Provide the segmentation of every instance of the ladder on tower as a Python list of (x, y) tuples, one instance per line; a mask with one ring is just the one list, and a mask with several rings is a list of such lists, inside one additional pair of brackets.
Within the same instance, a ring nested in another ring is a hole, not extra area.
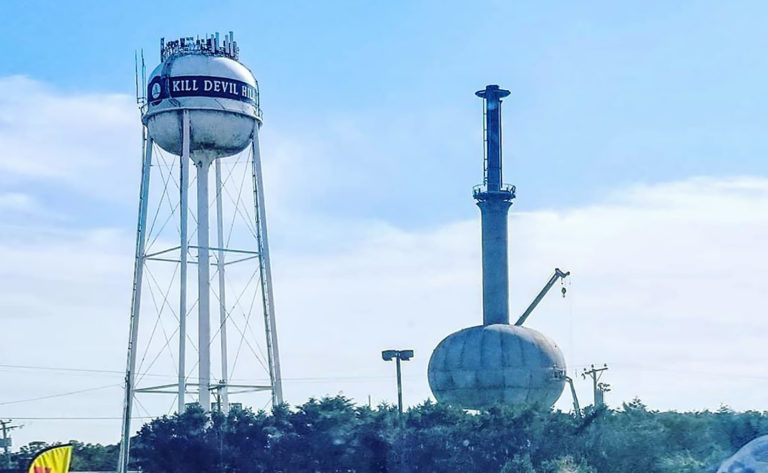
[[(486, 188), (488, 184), (488, 146), (487, 123), (487, 111), (485, 106), (483, 106), (483, 174), (483, 184)], [(483, 104), (485, 101), (483, 99)]]

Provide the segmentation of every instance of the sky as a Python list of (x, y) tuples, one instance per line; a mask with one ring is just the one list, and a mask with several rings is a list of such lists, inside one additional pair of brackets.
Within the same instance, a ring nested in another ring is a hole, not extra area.
[[(0, 6), (0, 25), (8, 38), (0, 63), (0, 291), (0, 416), (25, 425), (13, 435), (17, 446), (33, 440), (115, 442), (119, 436), (140, 166), (141, 129), (134, 93), (134, 51), (143, 49), (149, 70), (159, 61), (159, 39), (234, 30), (243, 61), (259, 80), (264, 121), (261, 142), (285, 398), (294, 406), (313, 396), (342, 393), (361, 403), (395, 402), (394, 367), (379, 358), (382, 348), (414, 348), (416, 356), (404, 366), (405, 402), (413, 406), (431, 397), (425, 372), (431, 350), (448, 334), (481, 321), (479, 216), (470, 189), (482, 181), (482, 103), (473, 93), (492, 82), (512, 91), (503, 106), (505, 181), (517, 185), (517, 198), (510, 215), (510, 302), (513, 315), (524, 309), (556, 267), (571, 271), (566, 299), (553, 292), (526, 324), (546, 334), (561, 346), (582, 404), (591, 402), (591, 384), (577, 375), (585, 366), (607, 363), (608, 404), (615, 407), (638, 396), (653, 409), (766, 409), (762, 395), (768, 383), (763, 337), (768, 327), (762, 273), (768, 262), (763, 246), (768, 227), (767, 100), (763, 90), (767, 78), (765, 2), (473, 2), (163, 2), (8, 2)], [(146, 402), (146, 416), (166, 413), (168, 400)], [(269, 400), (256, 396), (246, 400), (259, 409)], [(566, 392), (556, 406), (567, 410), (571, 404)]]

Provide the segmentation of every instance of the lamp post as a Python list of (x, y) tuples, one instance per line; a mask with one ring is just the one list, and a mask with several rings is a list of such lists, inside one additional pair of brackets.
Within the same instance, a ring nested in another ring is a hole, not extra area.
[(401, 361), (409, 361), (414, 355), (414, 350), (384, 350), (382, 353), (382, 360), (387, 361), (396, 360), (397, 385), (398, 395), (398, 410), (401, 416), (403, 412), (402, 390), (401, 371)]

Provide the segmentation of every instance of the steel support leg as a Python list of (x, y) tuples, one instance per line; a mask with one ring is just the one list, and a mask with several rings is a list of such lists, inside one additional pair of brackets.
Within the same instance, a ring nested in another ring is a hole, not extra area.
[(221, 387), (219, 391), (219, 395), (221, 411), (226, 414), (229, 410), (228, 389), (227, 385), (228, 381), (227, 328), (226, 290), (225, 267), (225, 254), (224, 250), (225, 245), (223, 231), (222, 179), (221, 170), (221, 159), (215, 159), (215, 171), (217, 222), (217, 244), (218, 248), (217, 255), (217, 266), (219, 289), (220, 334), (221, 358)]
[(132, 410), (135, 377), (137, 342), (145, 252), (147, 212), (153, 141), (151, 137), (147, 137), (147, 131), (144, 129), (144, 154), (143, 158), (139, 202), (134, 271), (127, 357), (121, 439), (117, 469), (117, 473), (127, 473), (129, 458)]
[(184, 110), (182, 121), (182, 154), (180, 158), (180, 289), (179, 312), (179, 339), (178, 382), (178, 403), (177, 412), (182, 413), (185, 408), (186, 376), (186, 346), (187, 288), (188, 253), (188, 204), (189, 182), (190, 140), (190, 119), (188, 110)]
[(269, 373), (272, 387), (272, 403), (275, 407), (283, 402), (281, 375), (276, 328), (272, 287), (272, 281), (266, 220), (258, 132), (258, 123), (254, 128), (252, 143), (252, 174), (256, 225), (259, 259), (261, 274), (262, 299), (264, 312)]

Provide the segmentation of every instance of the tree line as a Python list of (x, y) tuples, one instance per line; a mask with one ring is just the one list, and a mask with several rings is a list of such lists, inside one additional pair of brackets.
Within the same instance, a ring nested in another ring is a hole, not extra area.
[[(158, 418), (145, 424), (131, 442), (132, 468), (148, 473), (340, 473), (456, 473), (712, 473), (719, 463), (755, 437), (768, 433), (768, 412), (735, 412), (726, 407), (713, 411), (680, 413), (653, 411), (637, 399), (617, 409), (586, 409), (583, 417), (547, 409), (500, 407), (474, 413), (427, 401), (399, 416), (395, 406), (358, 406), (343, 396), (312, 399), (295, 409), (284, 405), (267, 412), (233, 407), (227, 415), (215, 412), (208, 414), (195, 404), (182, 413)], [(76, 471), (108, 471), (116, 465), (117, 445), (76, 444), (72, 467)], [(19, 463), (44, 445), (26, 445), (15, 456)]]

